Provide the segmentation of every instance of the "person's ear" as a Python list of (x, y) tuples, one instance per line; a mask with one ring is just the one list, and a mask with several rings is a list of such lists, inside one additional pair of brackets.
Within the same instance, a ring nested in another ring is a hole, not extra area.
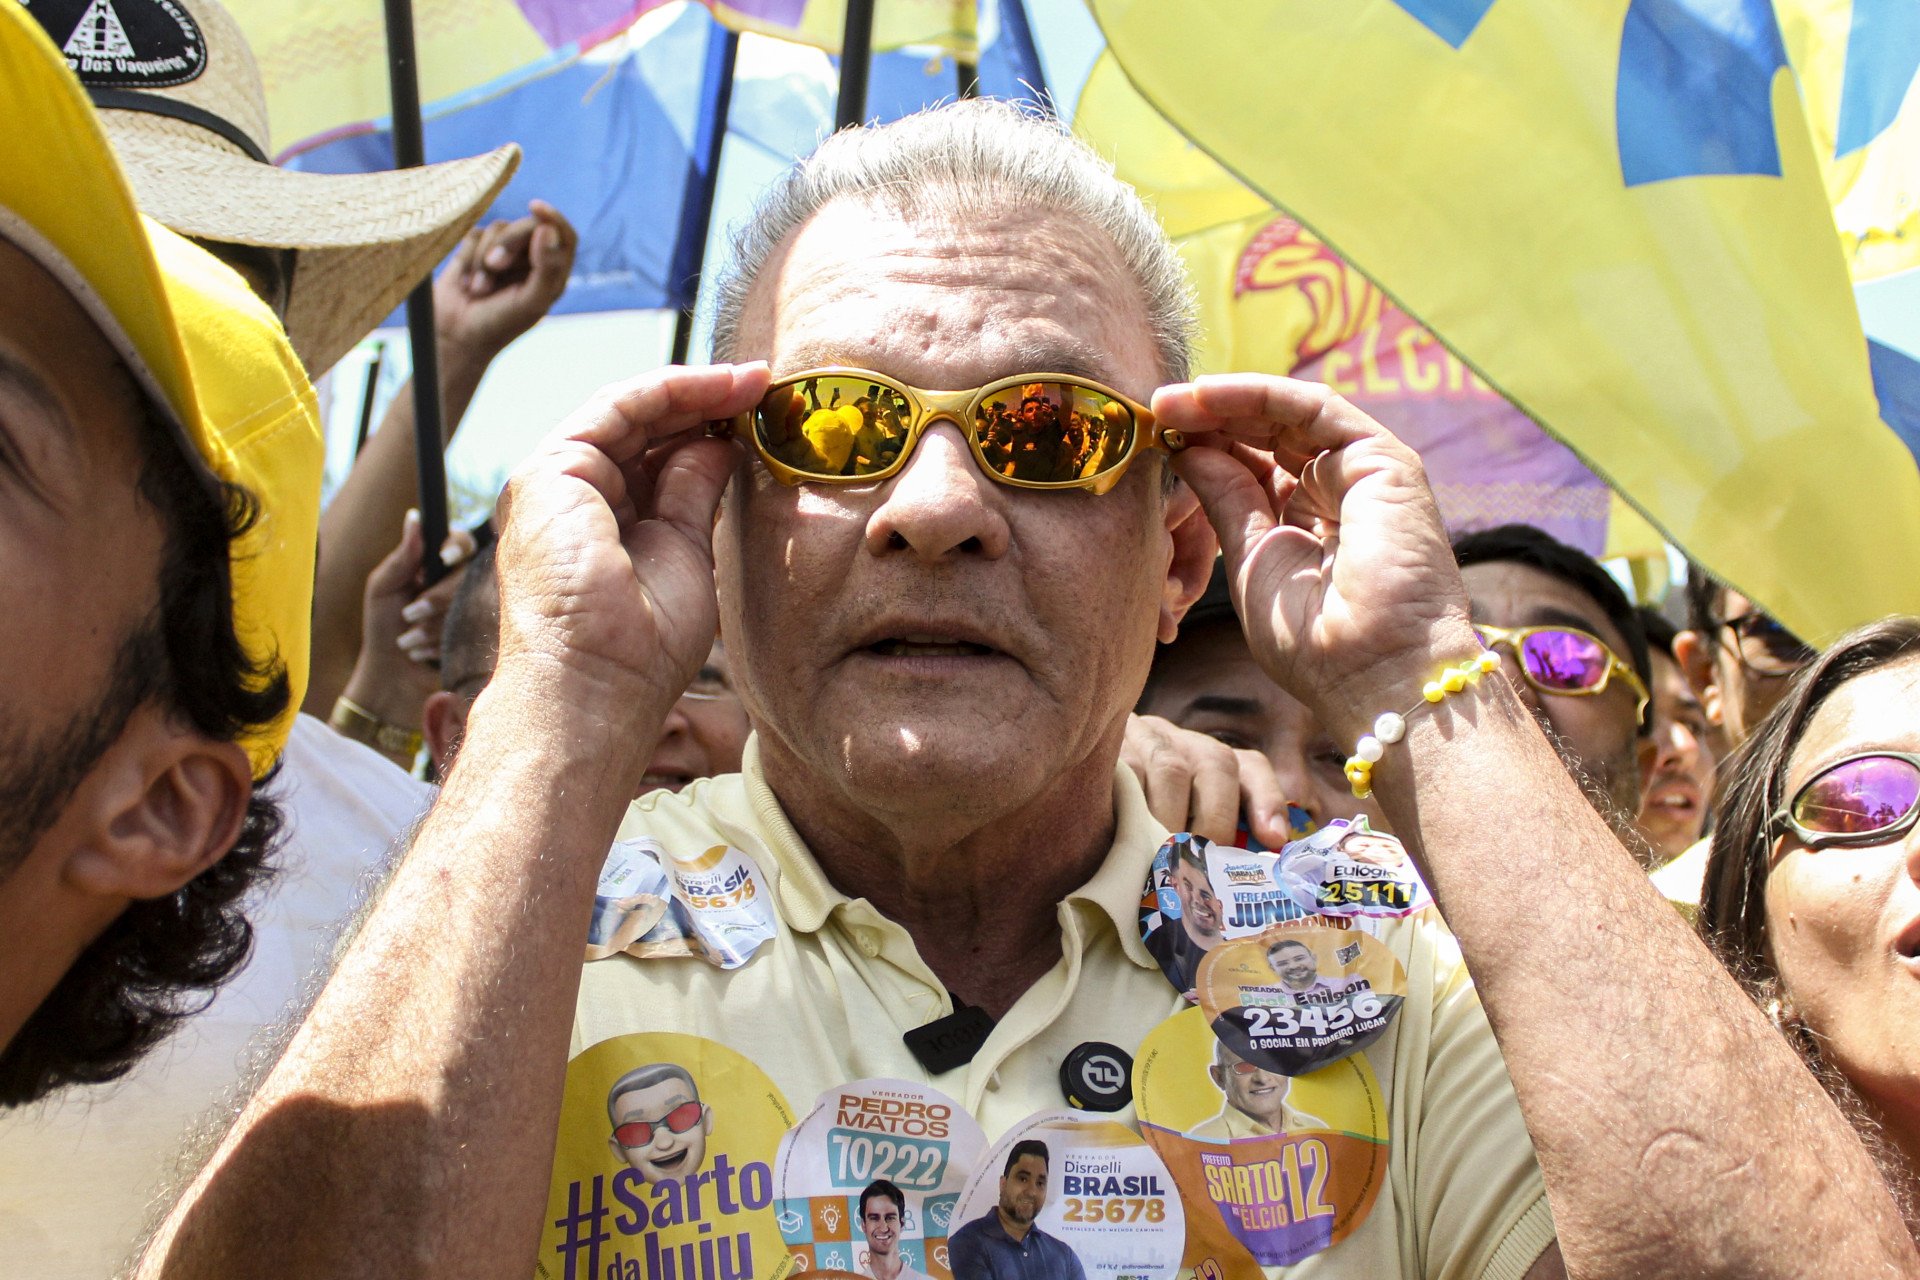
[(1718, 728), (1724, 728), (1723, 701), (1713, 667), (1713, 647), (1708, 636), (1694, 629), (1677, 632), (1673, 644), (1675, 661), (1701, 705), (1708, 722)]
[(459, 695), (440, 689), (427, 697), (422, 706), (423, 733), (433, 765), (435, 778), (444, 780), (458, 750), (465, 730), (469, 706)]
[(1650, 783), (1661, 753), (1661, 746), (1652, 735), (1638, 735), (1635, 741), (1636, 756), (1640, 779), (1640, 793), (1644, 795)]
[(1225, 1089), (1224, 1069), (1218, 1063), (1208, 1067), (1208, 1073), (1216, 1088), (1224, 1093)]
[(254, 784), (246, 751), (235, 743), (214, 740), (150, 704), (134, 711), (120, 737), (106, 749), (74, 799), (82, 806), (77, 840), (63, 867), (63, 879), (74, 888), (93, 896), (123, 899), (157, 899), (171, 895), (228, 853), (241, 834)]
[(1194, 491), (1183, 482), (1176, 481), (1164, 499), (1164, 517), (1172, 547), (1158, 620), (1158, 638), (1161, 643), (1170, 643), (1177, 637), (1179, 624), (1186, 613), (1205, 591), (1219, 552), (1218, 540), (1206, 518)]

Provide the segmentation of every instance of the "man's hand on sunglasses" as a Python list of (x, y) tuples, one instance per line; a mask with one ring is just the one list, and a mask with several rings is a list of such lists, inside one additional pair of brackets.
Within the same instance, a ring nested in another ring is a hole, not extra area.
[(1319, 384), (1259, 374), (1214, 375), (1158, 390), (1151, 406), (1162, 427), (1183, 431), (1188, 447), (1174, 458), (1173, 468), (1196, 491), (1222, 543), (1233, 591), (1253, 653), (1276, 682), (1318, 713), (1337, 739), (1353, 741), (1383, 709), (1398, 709), (1440, 665), (1473, 656), (1480, 647), (1468, 622), (1467, 601), (1443, 525), (1417, 455), (1372, 419)]
[(720, 496), (740, 457), (738, 444), (705, 436), (704, 425), (752, 406), (766, 390), (767, 366), (758, 364), (662, 369), (607, 387), (559, 426), (515, 472), (497, 506), (501, 645), (494, 687), (521, 680), (548, 701), (585, 710), (595, 723), (637, 742), (648, 740), (710, 651), (718, 623), (711, 532)]

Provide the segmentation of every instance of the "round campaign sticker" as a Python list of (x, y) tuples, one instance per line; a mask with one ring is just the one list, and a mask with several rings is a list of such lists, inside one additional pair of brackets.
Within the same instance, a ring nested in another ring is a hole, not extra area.
[(1137, 1133), (1119, 1122), (1087, 1112), (1059, 1109), (1035, 1113), (1000, 1138), (980, 1163), (959, 1200), (948, 1242), (948, 1263), (953, 1280), (987, 1280), (1028, 1275), (1069, 1280), (1170, 1280), (1179, 1268), (1186, 1228), (1183, 1209), (1165, 1164)]
[(1407, 987), (1403, 967), (1387, 946), (1362, 930), (1310, 924), (1278, 927), (1254, 936), (1223, 943), (1209, 953), (1199, 972), (1199, 1003), (1221, 1043), (1247, 1061), (1288, 1076), (1303, 1075), (1354, 1053), (1378, 1039), (1398, 1014)]
[(662, 1276), (748, 1279), (774, 1273), (786, 1252), (776, 1220), (773, 1164), (782, 1136), (794, 1120), (783, 1096), (760, 1068), (735, 1051), (708, 1039), (674, 1033), (641, 1033), (605, 1040), (576, 1055), (568, 1065), (546, 1223), (536, 1264), (539, 1280), (638, 1280)]
[(811, 1113), (781, 1141), (775, 1168), (777, 1222), (787, 1248), (787, 1277), (857, 1276), (885, 1280), (952, 1280), (948, 1264), (948, 1234), (959, 1197), (987, 1145), (982, 1129), (961, 1105), (928, 1086), (899, 1080), (873, 1079), (854, 1082), (823, 1092)]
[(1135, 1104), (1144, 1137), (1163, 1158), (1185, 1207), (1186, 1237), (1183, 1265), (1215, 1280), (1259, 1280), (1264, 1266), (1290, 1266), (1347, 1238), (1370, 1213), (1387, 1175), (1389, 1121), (1377, 1079), (1365, 1055), (1350, 1056), (1304, 1076), (1290, 1077), (1261, 1069), (1215, 1038), (1201, 1009), (1186, 1009), (1168, 1019), (1146, 1037), (1136, 1061)]

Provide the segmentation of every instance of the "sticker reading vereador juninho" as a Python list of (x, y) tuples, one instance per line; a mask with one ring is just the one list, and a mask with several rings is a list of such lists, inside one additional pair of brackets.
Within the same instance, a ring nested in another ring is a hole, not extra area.
[(1372, 831), (1363, 818), (1337, 820), (1275, 852), (1217, 845), (1188, 833), (1174, 834), (1157, 852), (1149, 870), (1140, 923), (1143, 941), (1171, 983), (1190, 999), (1197, 999), (1201, 961), (1222, 942), (1259, 933), (1276, 925), (1325, 920), (1388, 919), (1412, 914), (1430, 905), (1430, 895), (1395, 837)]

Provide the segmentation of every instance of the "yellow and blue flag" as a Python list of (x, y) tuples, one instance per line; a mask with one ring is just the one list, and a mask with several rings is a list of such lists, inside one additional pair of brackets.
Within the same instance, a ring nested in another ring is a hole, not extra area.
[[(1075, 106), (1074, 126), (1153, 206), (1184, 257), (1197, 292), (1201, 337), (1196, 362), (1201, 371), (1258, 370), (1326, 382), (1419, 451), (1449, 529), (1457, 533), (1518, 521), (1532, 524), (1595, 556), (1609, 553), (1621, 525), (1647, 528), (1630, 510), (1622, 522), (1609, 489), (1565, 445), (1551, 438), (1325, 243), (1197, 148), (1138, 95), (1109, 53), (1098, 59)], [(1666, 553), (1648, 532), (1663, 569)]]
[[(382, 0), (227, 0), (227, 6), (248, 38), (265, 81), (271, 134), (279, 156), (290, 157), (338, 137), (385, 127), (389, 101)], [(429, 117), (455, 112), (573, 63), (583, 53), (616, 39), (650, 13), (671, 6), (674, 0), (413, 0), (421, 101)], [(875, 6), (873, 46), (878, 51), (925, 44), (969, 60), (976, 56), (976, 0), (888, 0)], [(706, 0), (705, 7), (728, 26), (837, 50), (845, 18), (845, 0)]]
[(1816, 144), (1773, 7), (1763, 0), (1357, 0), (1331, 6), (1317, 0), (1090, 0), (1114, 56), (1141, 95), (1211, 156), (1373, 280), (1489, 384), (1564, 441), (1677, 545), (1811, 640), (1892, 612), (1920, 612), (1920, 425), (1902, 416), (1915, 362), (1864, 338)]

